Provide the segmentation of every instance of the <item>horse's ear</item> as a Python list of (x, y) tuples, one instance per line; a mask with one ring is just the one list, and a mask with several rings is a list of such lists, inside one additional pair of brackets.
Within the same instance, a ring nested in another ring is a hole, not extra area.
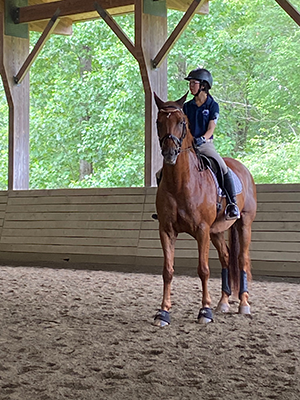
[(176, 103), (180, 105), (181, 109), (182, 108), (186, 100), (187, 96), (189, 92), (186, 92), (186, 93), (183, 97), (176, 101)]
[(165, 103), (157, 96), (155, 92), (154, 93), (154, 98), (157, 106), (160, 111), (164, 106)]

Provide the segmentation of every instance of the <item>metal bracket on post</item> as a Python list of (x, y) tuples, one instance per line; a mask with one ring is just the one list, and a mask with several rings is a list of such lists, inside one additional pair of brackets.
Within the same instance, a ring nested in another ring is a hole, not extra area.
[(11, 13), (11, 17), (12, 21), (16, 24), (19, 24), (20, 8), (18, 7), (16, 8), (14, 8)]
[(158, 63), (155, 59), (151, 59), (151, 65), (153, 69), (157, 69), (158, 67)]
[(60, 9), (58, 8), (55, 13), (51, 19), (48, 23), (45, 29), (36, 44), (31, 52), (20, 69), (16, 76), (13, 77), (15, 84), (20, 84), (26, 75), (30, 68), (33, 63), (42, 49), (48, 38), (54, 29), (56, 25), (58, 22), (58, 17), (60, 13)]

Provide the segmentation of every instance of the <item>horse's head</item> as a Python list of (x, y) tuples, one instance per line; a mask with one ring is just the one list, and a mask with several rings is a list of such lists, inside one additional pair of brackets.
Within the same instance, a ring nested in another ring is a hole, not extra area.
[(182, 143), (187, 133), (187, 119), (182, 109), (188, 93), (178, 100), (174, 102), (170, 101), (164, 102), (154, 93), (155, 102), (158, 108), (157, 125), (157, 129), (161, 148), (165, 163), (174, 165), (181, 150)]

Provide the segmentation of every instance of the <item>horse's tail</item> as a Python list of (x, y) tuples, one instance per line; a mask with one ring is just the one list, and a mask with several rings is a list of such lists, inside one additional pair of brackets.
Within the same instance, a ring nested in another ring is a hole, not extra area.
[(229, 270), (230, 284), (232, 289), (235, 293), (239, 291), (240, 276), (239, 271), (239, 263), (238, 258), (240, 249), (239, 238), (236, 222), (231, 226), (229, 236), (229, 250), (230, 248), (229, 257)]

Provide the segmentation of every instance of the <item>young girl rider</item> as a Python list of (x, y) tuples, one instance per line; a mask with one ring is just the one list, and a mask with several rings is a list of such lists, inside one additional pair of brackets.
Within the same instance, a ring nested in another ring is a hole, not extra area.
[(230, 171), (222, 158), (217, 152), (213, 143), (213, 136), (219, 115), (219, 105), (212, 97), (209, 92), (212, 86), (213, 81), (211, 73), (207, 70), (202, 68), (198, 68), (191, 71), (185, 79), (189, 81), (190, 91), (194, 98), (184, 104), (183, 109), (189, 120), (189, 127), (194, 139), (197, 152), (206, 156), (214, 158), (219, 164), (224, 176), (224, 186), (227, 196), (227, 206), (225, 210), (225, 216), (227, 220), (240, 218), (240, 213), (236, 201), (234, 185)]

